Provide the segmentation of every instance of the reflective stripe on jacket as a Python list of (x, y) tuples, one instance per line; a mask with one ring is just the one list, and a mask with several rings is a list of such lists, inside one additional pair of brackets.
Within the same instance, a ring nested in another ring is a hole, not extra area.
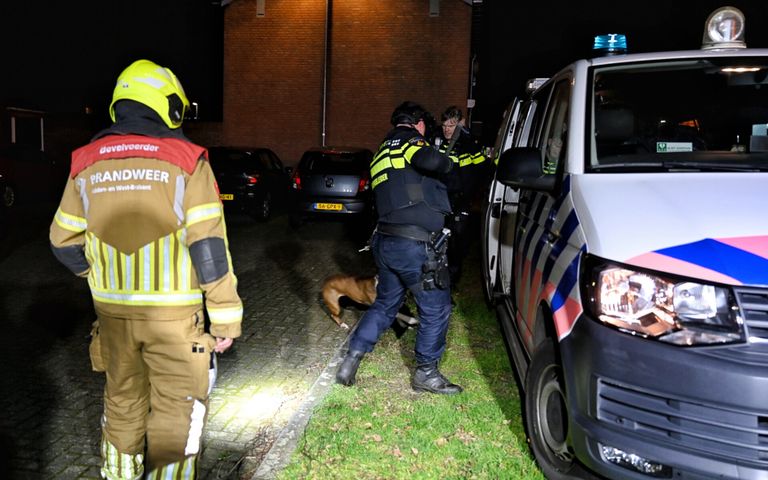
[(432, 175), (451, 169), (450, 159), (433, 149), (414, 128), (398, 127), (388, 134), (371, 162), (371, 184), (373, 188), (379, 220), (386, 223), (418, 225), (429, 231), (436, 231), (442, 228), (445, 214), (450, 213), (450, 206), (444, 185)]
[(469, 134), (466, 130), (462, 130), (458, 139), (448, 154), (447, 149), (451, 141), (445, 140), (441, 142), (438, 149), (442, 153), (447, 153), (453, 163), (454, 168), (447, 174), (440, 177), (441, 181), (446, 185), (454, 212), (468, 210), (471, 202), (487, 177), (487, 169), (486, 158), (481, 147)]

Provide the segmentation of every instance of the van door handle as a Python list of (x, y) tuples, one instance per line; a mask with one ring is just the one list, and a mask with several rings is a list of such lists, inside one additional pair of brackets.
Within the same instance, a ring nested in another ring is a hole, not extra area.
[(501, 214), (501, 202), (494, 202), (491, 206), (491, 211), (490, 213), (492, 218), (496, 218), (496, 219), (500, 218)]

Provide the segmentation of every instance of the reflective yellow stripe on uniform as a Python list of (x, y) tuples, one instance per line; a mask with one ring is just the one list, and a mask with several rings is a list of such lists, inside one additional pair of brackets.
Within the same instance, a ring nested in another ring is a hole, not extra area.
[(153, 267), (155, 247), (155, 242), (142, 248), (141, 251), (143, 267), (143, 273), (142, 280), (143, 290), (148, 291), (154, 289), (155, 268)]
[(237, 307), (217, 308), (213, 308), (208, 304), (207, 309), (211, 323), (223, 324), (240, 322), (243, 314), (243, 309), (242, 305)]
[[(467, 152), (458, 154), (456, 154), (452, 151), (449, 157), (453, 160), (454, 164), (458, 164), (458, 167), (464, 167), (472, 165), (476, 165), (484, 162), (486, 159), (481, 149), (479, 151), (472, 153)], [(445, 155), (447, 148), (447, 144), (441, 144), (439, 151)]]
[(105, 259), (107, 260), (108, 278), (107, 277), (108, 287), (112, 290), (119, 289), (119, 286), (117, 284), (117, 271), (115, 263), (115, 259), (117, 255), (116, 250), (112, 247), (102, 242), (102, 245), (106, 254)]
[(471, 155), (467, 153), (466, 153), (459, 155), (459, 167), (463, 167), (474, 164), (473, 163), (473, 159)]
[(194, 290), (183, 292), (164, 293), (154, 292), (138, 292), (129, 290), (117, 291), (96, 288), (91, 286), (92, 297), (96, 300), (105, 303), (127, 305), (150, 306), (173, 306), (196, 305), (202, 303), (202, 290)]
[(379, 184), (387, 180), (389, 175), (382, 172), (390, 168), (400, 169), (405, 168), (406, 162), (410, 163), (413, 156), (421, 147), (413, 145), (408, 143), (399, 148), (382, 148), (376, 155), (371, 163), (371, 177), (372, 179), (371, 188), (375, 188)]
[(374, 177), (383, 170), (387, 169), (392, 167), (392, 163), (388, 157), (374, 164), (371, 168), (371, 177)]
[(124, 277), (124, 282), (122, 288), (132, 288), (133, 284), (134, 284), (133, 279), (134, 271), (133, 273), (134, 255), (125, 256), (127, 255), (121, 256), (122, 266), (122, 270)]
[(375, 188), (378, 184), (388, 180), (388, 174), (385, 173), (377, 177), (373, 180), (371, 184), (371, 188)]
[[(403, 156), (405, 160), (409, 163), (411, 163), (411, 159), (416, 152), (423, 147), (410, 144), (407, 144), (404, 150)], [(404, 168), (404, 162), (401, 164), (396, 163), (396, 161), (401, 159), (393, 159), (393, 163), (396, 168)]]
[(93, 268), (89, 274), (89, 282), (94, 300), (106, 303), (130, 305), (158, 305), (162, 303), (169, 305), (195, 305), (201, 303), (202, 299), (201, 289), (192, 288), (192, 277), (193, 273), (187, 247), (184, 242), (187, 233), (184, 228), (140, 248), (135, 253), (127, 254), (107, 244), (90, 232), (86, 236), (86, 255)]
[(197, 456), (191, 456), (181, 461), (177, 462), (157, 468), (147, 474), (146, 480), (191, 480), (196, 478), (197, 465)]
[(63, 229), (77, 233), (81, 233), (87, 229), (87, 219), (66, 213), (59, 208), (56, 213), (54, 219), (57, 225)]
[(91, 271), (88, 277), (94, 279), (101, 278), (101, 270), (100, 257), (97, 252), (98, 242), (94, 241), (95, 237), (92, 232), (86, 232), (86, 243), (85, 252), (87, 261), (91, 267)]
[(103, 463), (100, 472), (103, 478), (110, 480), (141, 479), (144, 471), (143, 462), (143, 454), (139, 453), (135, 454), (128, 454), (119, 452), (116, 447), (102, 437), (101, 447)]
[(219, 203), (207, 203), (209, 204), (204, 204), (193, 207), (187, 210), (186, 215), (186, 225), (189, 226), (208, 220), (222, 216), (222, 205)]

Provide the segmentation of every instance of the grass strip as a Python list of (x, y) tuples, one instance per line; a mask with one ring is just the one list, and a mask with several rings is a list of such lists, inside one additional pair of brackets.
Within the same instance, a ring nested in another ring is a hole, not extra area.
[(390, 331), (384, 334), (373, 352), (365, 357), (357, 374), (357, 384), (351, 388), (336, 385), (316, 409), (287, 467), (277, 476), (281, 479), (544, 479), (530, 455), (522, 423), (518, 390), (494, 313), (486, 307), (480, 282), (479, 255), (474, 251), (465, 262), (464, 280), (454, 297), (457, 304), (452, 314), (446, 351), (440, 369), (447, 377), (466, 389), (461, 395), (445, 396), (414, 392), (410, 387), (410, 378), (415, 365), (413, 354), (415, 331), (410, 329), (400, 340)]

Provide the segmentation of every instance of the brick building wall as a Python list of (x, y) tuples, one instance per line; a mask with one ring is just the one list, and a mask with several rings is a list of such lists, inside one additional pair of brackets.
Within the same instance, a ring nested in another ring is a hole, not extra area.
[[(394, 107), (403, 100), (416, 100), (437, 116), (448, 105), (455, 104), (465, 109), (468, 84), (471, 7), (460, 0), (441, 0), (439, 16), (429, 17), (429, 0), (333, 0), (326, 98), (325, 145), (356, 145), (375, 150), (389, 127), (389, 118)], [(323, 143), (323, 78), (325, 53), (326, 0), (265, 0), (265, 16), (257, 17), (257, 0), (235, 0), (226, 7), (224, 30), (224, 100), (223, 123), (216, 125), (198, 125), (189, 135), (207, 145), (220, 144), (265, 146), (273, 149), (287, 165), (295, 165), (305, 149)]]

